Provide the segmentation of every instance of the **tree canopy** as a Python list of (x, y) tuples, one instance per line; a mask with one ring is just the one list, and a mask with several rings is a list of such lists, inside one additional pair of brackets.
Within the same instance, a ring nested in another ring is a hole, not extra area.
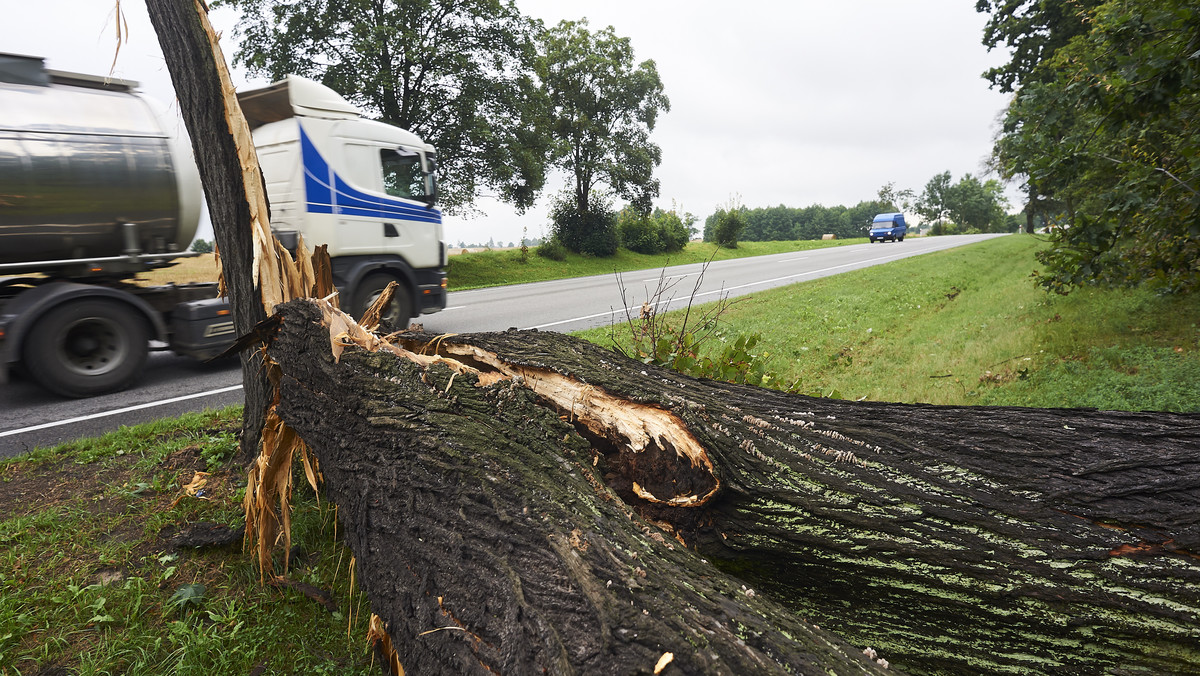
[(1032, 80), (1044, 79), (1049, 74), (1037, 66), (1048, 59), (1074, 37), (1086, 33), (1088, 11), (1099, 4), (1101, 0), (977, 0), (976, 10), (991, 15), (985, 27), (983, 43), (991, 50), (1005, 43), (1013, 53), (1009, 63), (995, 67), (986, 72), (984, 77), (1002, 92), (1011, 92), (1021, 85)]
[(1002, 41), (1014, 49), (1014, 58), (993, 81), (998, 88), (1016, 87), (994, 153), (1004, 175), (1024, 178), (1040, 212), (1058, 207), (1054, 245), (1039, 256), (1046, 267), (1040, 279), (1046, 287), (1063, 293), (1084, 284), (1135, 285), (1149, 281), (1172, 291), (1195, 290), (1200, 282), (1200, 126), (1200, 9), (1185, 0), (1111, 0), (1107, 2), (1021, 3), (978, 3), (980, 11), (994, 11), (984, 43), (995, 45)]
[(932, 177), (927, 183), (923, 191), (917, 198), (915, 209), (926, 222), (940, 222), (950, 215), (950, 203), (952, 189), (951, 174), (948, 170)]
[(438, 149), (440, 201), (449, 212), (468, 210), (482, 190), (494, 191), (521, 211), (529, 207), (543, 186), (546, 144), (540, 116), (544, 108), (541, 91), (532, 76), (536, 50), (534, 39), (536, 24), (519, 12), (513, 0), (314, 0), (306, 3), (283, 0), (220, 0), (214, 4), (233, 7), (244, 13), (236, 29), (243, 40), (235, 58), (253, 74), (279, 79), (290, 73), (313, 78), (334, 89), (376, 118), (414, 132)]
[(549, 101), (550, 130), (553, 141), (550, 155), (551, 165), (561, 168), (570, 176), (575, 210), (580, 214), (589, 214), (593, 192), (603, 183), (641, 212), (648, 214), (660, 187), (652, 172), (661, 160), (661, 149), (649, 139), (660, 113), (671, 109), (654, 61), (648, 60), (635, 65), (630, 39), (617, 36), (612, 26), (591, 32), (586, 21), (564, 21), (542, 33), (538, 74)]

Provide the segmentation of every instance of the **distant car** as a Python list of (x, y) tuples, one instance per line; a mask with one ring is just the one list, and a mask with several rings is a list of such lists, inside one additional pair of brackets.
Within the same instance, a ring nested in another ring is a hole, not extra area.
[(893, 241), (903, 241), (907, 231), (907, 227), (902, 213), (883, 213), (875, 216), (869, 231), (869, 239), (871, 243), (885, 241), (889, 239)]

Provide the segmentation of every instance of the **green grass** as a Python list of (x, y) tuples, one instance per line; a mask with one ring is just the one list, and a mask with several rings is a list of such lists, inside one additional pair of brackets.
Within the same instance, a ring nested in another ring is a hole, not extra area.
[[(0, 645), (0, 675), (33, 674), (57, 668), (73, 674), (245, 674), (264, 664), (263, 674), (375, 674), (364, 640), (369, 613), (361, 594), (350, 595), (348, 567), (351, 554), (334, 538), (333, 509), (325, 504), (318, 506), (307, 487), (297, 490), (292, 540), (306, 552), (289, 577), (331, 592), (339, 608), (333, 614), (294, 589), (263, 586), (240, 544), (221, 549), (172, 551), (166, 543), (172, 533), (201, 520), (240, 526), (245, 478), (243, 469), (227, 464), (235, 449), (241, 409), (234, 408), (124, 429), (95, 440), (83, 440), (0, 463)], [(211, 472), (204, 497), (187, 496), (180, 488), (199, 470)], [(203, 592), (184, 604), (171, 603), (181, 592)]]
[[(811, 394), (886, 401), (1050, 407), (1090, 407), (1113, 410), (1200, 411), (1200, 296), (1162, 296), (1143, 290), (1081, 290), (1066, 296), (1049, 295), (1034, 286), (1029, 276), (1038, 266), (1033, 254), (1043, 244), (1033, 237), (1012, 236), (763, 292), (737, 302), (722, 315), (720, 335), (728, 341), (741, 334), (761, 334), (757, 352), (775, 377), (772, 385)], [(605, 329), (596, 329), (579, 334), (602, 345), (612, 344)]]
[(528, 254), (523, 259), (520, 250), (486, 251), (451, 256), (448, 268), (449, 289), (453, 291), (493, 286), (533, 282), (659, 268), (669, 265), (700, 263), (710, 259), (720, 260), (865, 243), (866, 238), (840, 240), (814, 240), (771, 242), (741, 242), (737, 249), (718, 248), (714, 243), (690, 242), (683, 251), (674, 254), (646, 255), (620, 249), (614, 257), (598, 258), (570, 253), (562, 263), (536, 256), (534, 247), (530, 247)]

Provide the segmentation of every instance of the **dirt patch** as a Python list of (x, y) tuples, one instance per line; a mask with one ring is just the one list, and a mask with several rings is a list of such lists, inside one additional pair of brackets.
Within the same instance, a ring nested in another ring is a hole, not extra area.
[(131, 456), (122, 456), (104, 464), (99, 462), (80, 464), (64, 459), (58, 459), (33, 467), (21, 464), (11, 464), (0, 478), (0, 514), (23, 516), (38, 512), (51, 507), (78, 501), (84, 502), (101, 497), (111, 485), (127, 483), (132, 475), (132, 465), (137, 459)]

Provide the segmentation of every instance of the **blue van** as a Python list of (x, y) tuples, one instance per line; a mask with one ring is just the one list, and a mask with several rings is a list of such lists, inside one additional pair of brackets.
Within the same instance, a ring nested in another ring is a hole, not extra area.
[(889, 239), (893, 241), (903, 241), (907, 227), (902, 213), (883, 213), (875, 216), (871, 225), (869, 233), (869, 239), (871, 243), (885, 241)]

